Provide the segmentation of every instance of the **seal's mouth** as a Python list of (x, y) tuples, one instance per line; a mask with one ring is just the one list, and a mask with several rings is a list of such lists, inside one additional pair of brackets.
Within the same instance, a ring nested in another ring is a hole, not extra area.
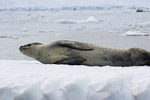
[(29, 47), (27, 46), (20, 46), (19, 49), (21, 51), (27, 50)]

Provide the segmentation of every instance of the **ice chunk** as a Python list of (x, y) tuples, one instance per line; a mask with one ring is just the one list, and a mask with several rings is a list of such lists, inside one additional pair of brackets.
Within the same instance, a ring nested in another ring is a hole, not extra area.
[(96, 23), (100, 21), (97, 21), (95, 17), (91, 16), (90, 17), (84, 20), (75, 20), (65, 19), (61, 19), (57, 21), (57, 23), (64, 24), (76, 24), (89, 23)]
[(125, 36), (149, 36), (149, 33), (142, 32), (136, 31), (129, 31), (124, 34), (122, 35)]
[(135, 11), (138, 12), (150, 12), (150, 9), (146, 7), (140, 7)]
[(57, 23), (64, 24), (77, 24), (77, 21), (66, 19), (61, 19), (57, 21)]
[(23, 28), (19, 31), (24, 32), (28, 32), (28, 29), (27, 28)]
[(95, 17), (91, 16), (85, 20), (80, 20), (76, 22), (80, 23), (97, 23), (98, 22)]
[(37, 32), (41, 33), (45, 33), (52, 32), (54, 31), (48, 30), (40, 30)]

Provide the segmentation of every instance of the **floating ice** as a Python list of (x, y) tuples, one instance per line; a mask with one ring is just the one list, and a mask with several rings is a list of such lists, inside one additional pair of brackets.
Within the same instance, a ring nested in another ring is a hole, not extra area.
[(112, 67), (114, 66), (96, 67), (81, 66), (59, 65), (50, 64), (48, 65), (42, 64), (36, 61), (20, 61), (4, 60), (0, 60), (0, 100), (150, 100), (150, 66), (130, 67)]
[(143, 31), (146, 36), (146, 33), (149, 33), (150, 29), (149, 30), (150, 25), (150, 22), (142, 22), (144, 23), (140, 23), (130, 24), (128, 28), (128, 29), (132, 31), (137, 30), (135, 32), (141, 33), (140, 32), (142, 33)]
[(19, 37), (11, 36), (0, 36), (0, 38), (13, 39), (19, 39)]
[(76, 20), (62, 19), (58, 20), (57, 23), (64, 24), (76, 24), (89, 23), (98, 23), (98, 22), (95, 17), (91, 16), (90, 17), (84, 20)]
[(95, 17), (91, 16), (85, 20), (76, 21), (79, 23), (97, 23), (98, 22)]
[(19, 31), (24, 32), (28, 32), (28, 29), (27, 28), (23, 28)]
[(57, 23), (64, 24), (77, 24), (77, 21), (65, 19), (61, 19), (57, 21)]
[(146, 7), (140, 7), (135, 11), (138, 12), (150, 12), (150, 9)]
[(46, 24), (49, 23), (51, 23), (47, 20), (43, 20), (43, 21), (40, 22)]
[(52, 32), (54, 31), (48, 30), (40, 30), (37, 32), (42, 33)]
[(124, 34), (122, 35), (125, 36), (149, 36), (149, 33), (147, 33), (136, 31), (129, 31)]

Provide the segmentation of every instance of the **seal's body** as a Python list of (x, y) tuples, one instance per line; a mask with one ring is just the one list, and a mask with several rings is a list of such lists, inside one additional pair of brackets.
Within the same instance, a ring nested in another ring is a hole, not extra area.
[(150, 65), (150, 53), (145, 50), (139, 48), (121, 49), (116, 49), (100, 47), (95, 45), (86, 43), (72, 41), (62, 40), (61, 41), (57, 41), (47, 45), (44, 45), (40, 43), (34, 43), (26, 45), (20, 47), (20, 51), (24, 54), (37, 60), (45, 64), (60, 64), (79, 65), (98, 66), (103, 66), (107, 65), (114, 66), (135, 66)]

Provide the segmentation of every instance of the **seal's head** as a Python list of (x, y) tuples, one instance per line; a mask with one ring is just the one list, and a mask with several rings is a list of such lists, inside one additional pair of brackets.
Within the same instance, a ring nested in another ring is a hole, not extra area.
[(39, 46), (43, 45), (40, 43), (32, 43), (22, 46), (21, 45), (19, 49), (20, 51), (21, 52), (25, 55), (27, 56), (35, 58), (34, 57), (36, 54), (37, 56), (37, 51), (39, 47)]

